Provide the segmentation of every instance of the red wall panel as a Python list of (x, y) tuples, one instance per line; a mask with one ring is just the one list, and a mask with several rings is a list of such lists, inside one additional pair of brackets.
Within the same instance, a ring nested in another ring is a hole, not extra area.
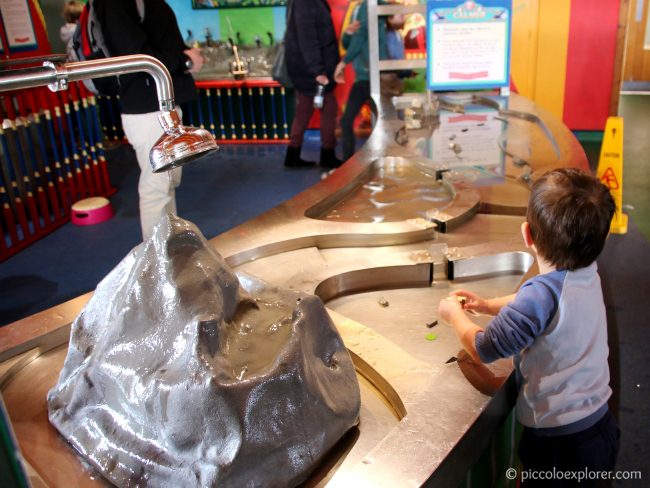
[(617, 28), (619, 13), (619, 0), (572, 0), (571, 5), (569, 40), (567, 59), (563, 120), (567, 126), (574, 130), (603, 130), (608, 116), (614, 73)]

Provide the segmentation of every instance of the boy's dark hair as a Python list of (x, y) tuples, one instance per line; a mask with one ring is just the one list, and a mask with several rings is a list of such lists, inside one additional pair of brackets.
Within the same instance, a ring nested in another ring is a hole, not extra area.
[(84, 8), (84, 4), (78, 1), (74, 0), (69, 0), (65, 5), (62, 13), (64, 20), (68, 23), (76, 23), (79, 19)]
[(547, 261), (558, 269), (573, 270), (587, 266), (594, 262), (602, 250), (609, 231), (611, 221), (616, 209), (615, 203), (607, 187), (595, 177), (583, 171), (571, 167), (549, 171), (534, 182), (527, 212), (527, 220), (530, 226), (531, 235), (538, 253)]

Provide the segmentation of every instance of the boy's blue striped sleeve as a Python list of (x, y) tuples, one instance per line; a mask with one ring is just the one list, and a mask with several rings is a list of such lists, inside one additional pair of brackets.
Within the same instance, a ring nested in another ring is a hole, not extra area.
[(477, 334), (475, 340), (475, 346), (480, 359), (485, 363), (493, 362), (497, 359), (513, 356), (521, 351), (532, 343), (538, 335), (542, 334), (551, 322), (557, 311), (565, 272), (554, 272), (549, 274), (533, 278), (523, 285), (512, 302), (502, 308), (498, 315), (488, 323), (484, 331)]

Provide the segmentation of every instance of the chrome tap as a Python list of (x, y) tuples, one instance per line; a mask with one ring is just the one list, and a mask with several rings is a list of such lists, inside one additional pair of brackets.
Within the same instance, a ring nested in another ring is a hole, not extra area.
[(159, 119), (164, 132), (150, 152), (150, 161), (154, 172), (162, 172), (186, 164), (207, 153), (218, 149), (218, 145), (209, 131), (182, 125), (179, 117), (175, 110), (175, 105), (172, 80), (168, 70), (158, 59), (147, 55), (131, 55), (94, 60), (62, 63), (47, 61), (40, 67), (4, 70), (0, 74), (0, 92), (42, 86), (48, 86), (53, 92), (67, 89), (69, 82), (92, 78), (98, 78), (137, 72), (145, 72), (153, 77), (156, 87), (160, 112)]

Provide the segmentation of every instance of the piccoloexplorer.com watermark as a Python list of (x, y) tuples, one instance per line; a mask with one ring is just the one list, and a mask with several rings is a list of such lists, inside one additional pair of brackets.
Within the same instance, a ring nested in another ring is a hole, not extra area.
[(531, 480), (571, 480), (579, 482), (586, 480), (642, 480), (642, 475), (641, 471), (593, 471), (586, 468), (582, 470), (576, 471), (560, 470), (556, 468), (548, 470), (534, 470), (528, 469), (518, 470), (514, 468), (508, 468), (505, 473), (507, 479), (514, 480), (520, 475), (522, 481)]

